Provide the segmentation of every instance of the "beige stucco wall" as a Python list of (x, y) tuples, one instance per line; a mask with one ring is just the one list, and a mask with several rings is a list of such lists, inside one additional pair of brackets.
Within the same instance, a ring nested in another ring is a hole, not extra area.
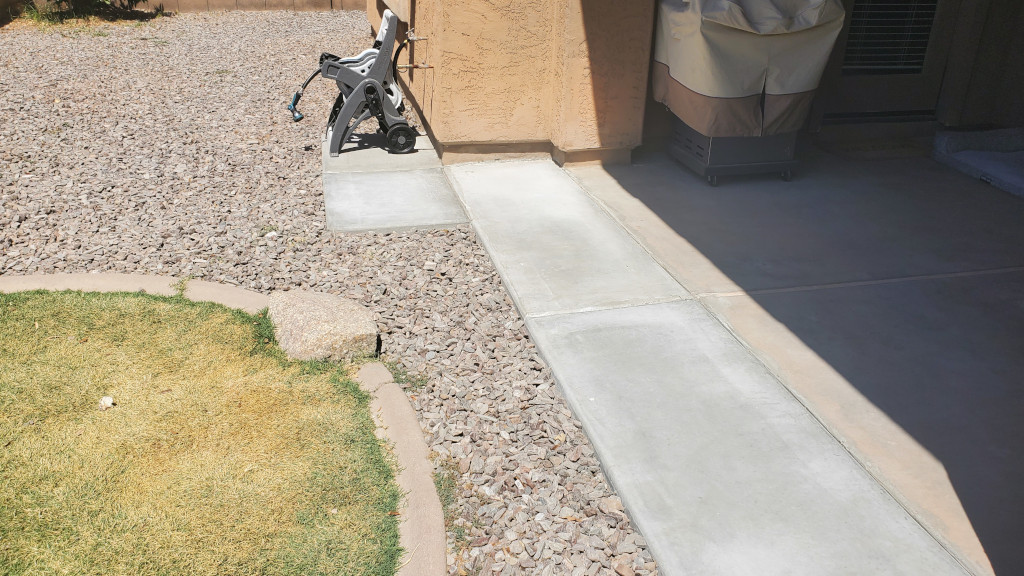
[[(415, 34), (428, 40), (416, 42), (406, 63), (424, 63), (433, 67), (402, 73), (412, 98), (447, 161), (476, 153), (550, 152), (559, 160), (628, 159), (628, 151), (640, 144), (648, 76), (654, 0), (406, 0)], [(378, 27), (382, 11), (397, 0), (372, 0), (367, 10), (372, 24)]]

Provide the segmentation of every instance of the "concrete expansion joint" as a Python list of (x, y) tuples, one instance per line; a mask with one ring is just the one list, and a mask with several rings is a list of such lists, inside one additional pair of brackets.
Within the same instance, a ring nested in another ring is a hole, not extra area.
[(527, 314), (520, 312), (524, 319), (535, 319), (564, 316), (576, 314), (583, 314), (587, 313), (638, 308), (681, 301), (692, 300), (692, 297), (680, 296), (671, 296), (663, 298), (655, 298), (634, 302), (629, 302), (604, 306), (597, 306), (561, 311), (540, 312)]
[(811, 291), (886, 285), (908, 282), (962, 278), (1014, 273), (1024, 271), (1024, 266), (1007, 267), (934, 274), (917, 275), (858, 281), (841, 282), (820, 284), (762, 289), (747, 291), (742, 290), (716, 293), (712, 291), (695, 295), (699, 298), (712, 297), (733, 297), (778, 294)]

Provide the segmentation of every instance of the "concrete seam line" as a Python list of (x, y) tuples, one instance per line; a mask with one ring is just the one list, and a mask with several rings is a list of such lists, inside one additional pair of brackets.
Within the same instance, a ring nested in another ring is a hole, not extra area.
[[(62, 274), (16, 275), (0, 275), (0, 292), (15, 292), (35, 290), (48, 290), (52, 291), (75, 290), (86, 292), (144, 292), (150, 294), (169, 296), (176, 294), (173, 285), (183, 280), (172, 276), (164, 276), (106, 273), (101, 274), (87, 273)], [(255, 313), (266, 307), (269, 302), (268, 296), (239, 287), (205, 281), (185, 279), (185, 297), (191, 300), (217, 303), (232, 308), (238, 308), (250, 313)]]
[(362, 389), (371, 395), (371, 411), (377, 424), (392, 447), (399, 466), (397, 481), (404, 494), (400, 512), (400, 542), (405, 551), (399, 562), (397, 576), (443, 576), (447, 569), (447, 535), (444, 524), (443, 511), (433, 480), (433, 465), (429, 459), (429, 452), (416, 412), (402, 388), (394, 381), (389, 370), (378, 361), (363, 366), (355, 377)]

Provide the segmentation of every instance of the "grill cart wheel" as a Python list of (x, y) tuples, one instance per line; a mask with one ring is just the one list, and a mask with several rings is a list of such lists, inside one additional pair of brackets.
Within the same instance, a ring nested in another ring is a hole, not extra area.
[(407, 125), (400, 124), (391, 127), (387, 133), (387, 146), (393, 153), (402, 154), (411, 152), (415, 147), (417, 132)]

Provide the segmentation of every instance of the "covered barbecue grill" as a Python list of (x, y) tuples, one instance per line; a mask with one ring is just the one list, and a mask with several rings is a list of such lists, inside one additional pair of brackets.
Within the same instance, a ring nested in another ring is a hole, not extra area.
[(668, 106), (679, 119), (671, 151), (675, 157), (714, 183), (718, 175), (775, 171), (788, 175), (795, 161), (794, 152), (796, 133), (806, 120), (814, 94), (846, 13), (839, 0), (660, 0), (652, 75), (654, 97)]

